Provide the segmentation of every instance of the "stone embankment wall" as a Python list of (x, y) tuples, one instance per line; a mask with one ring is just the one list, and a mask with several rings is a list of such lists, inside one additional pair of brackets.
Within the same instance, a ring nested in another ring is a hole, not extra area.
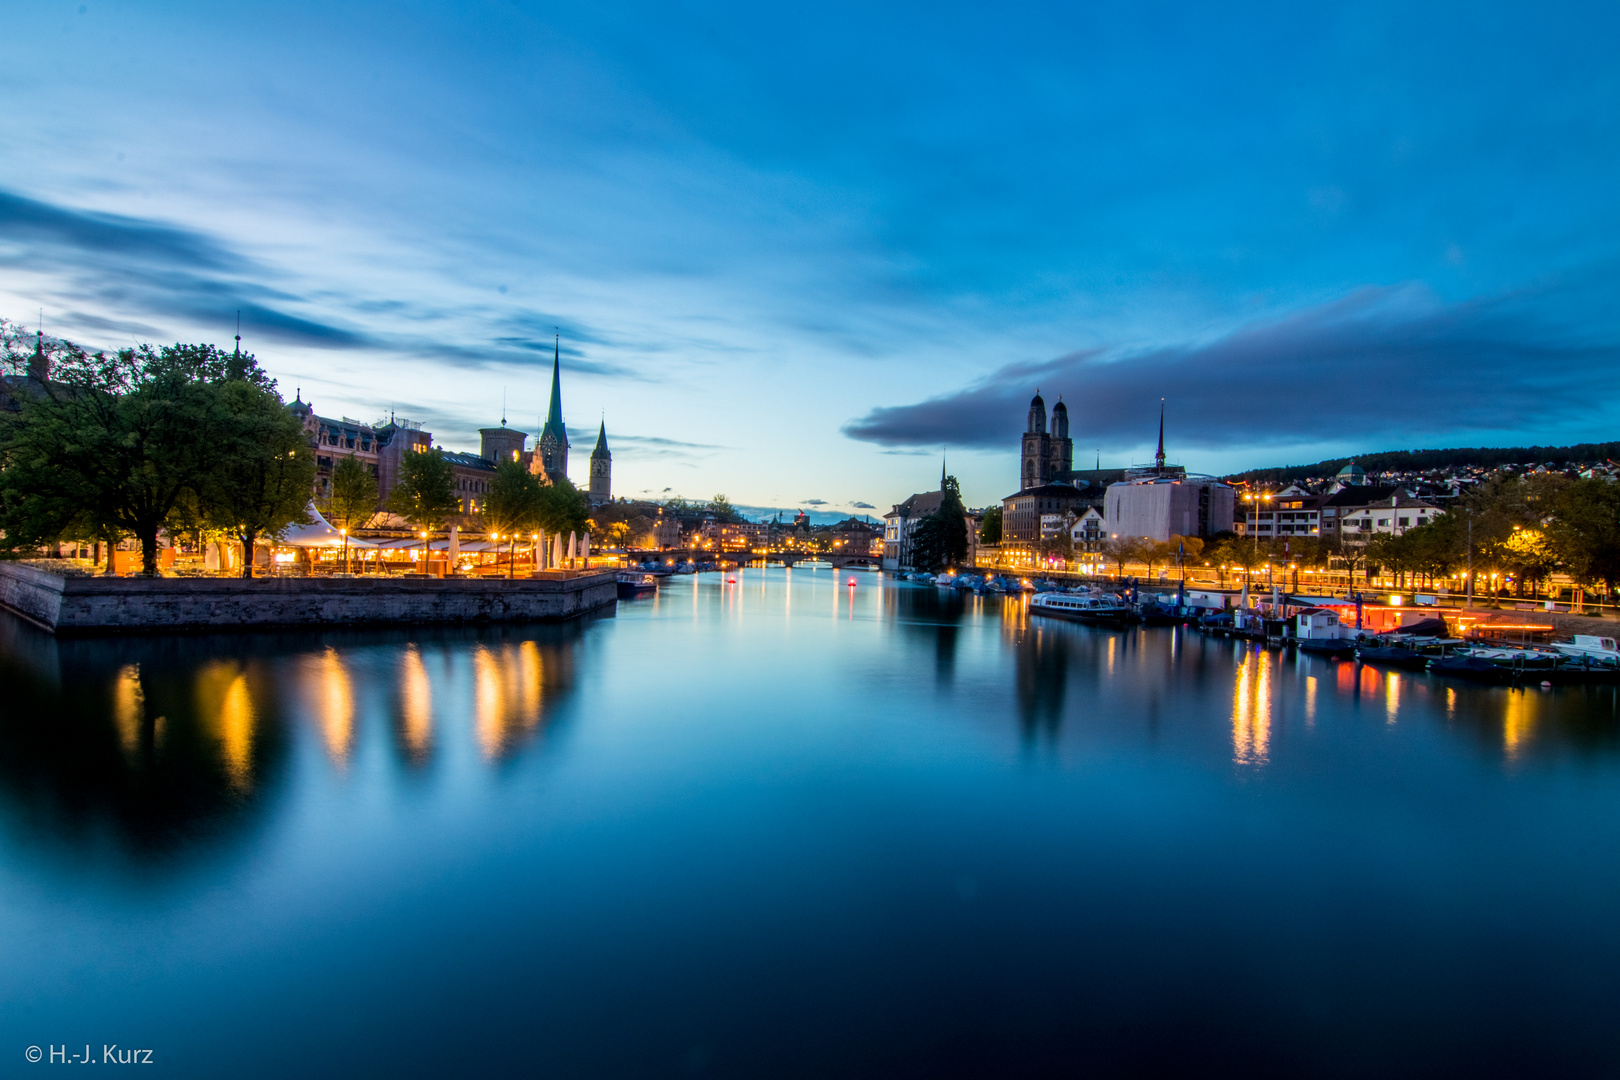
[(265, 578), (259, 579), (66, 577), (16, 563), (0, 562), (0, 605), (60, 635), (288, 627), (450, 624), (563, 620), (615, 608), (617, 591), (615, 573), (547, 573), (531, 578), (442, 579), (422, 577), (353, 578)]

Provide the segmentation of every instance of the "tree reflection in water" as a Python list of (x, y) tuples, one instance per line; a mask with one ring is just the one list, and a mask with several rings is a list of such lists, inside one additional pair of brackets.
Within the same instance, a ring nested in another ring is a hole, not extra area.
[(954, 676), (956, 655), (961, 635), (961, 625), (970, 605), (978, 601), (973, 595), (958, 590), (929, 588), (887, 588), (882, 591), (883, 616), (885, 620), (901, 628), (908, 637), (930, 639), (933, 645), (936, 682), (942, 686), (950, 684)]
[(348, 768), (374, 717), (405, 764), (424, 766), (446, 738), (466, 737), (485, 761), (508, 757), (533, 741), (571, 696), (582, 625), (326, 634), (251, 634), (58, 640), (0, 612), (0, 676), (10, 690), (0, 718), (0, 807), (12, 836), (62, 859), (111, 851), (147, 868), (247, 840), (266, 815), (280, 781), (297, 758), (290, 752), (303, 720), (316, 734), (324, 756), (340, 770)]

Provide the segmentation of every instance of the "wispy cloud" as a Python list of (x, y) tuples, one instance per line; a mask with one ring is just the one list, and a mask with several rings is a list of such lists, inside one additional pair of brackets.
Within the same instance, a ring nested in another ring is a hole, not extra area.
[(815, 506), (821, 506), (828, 505), (827, 501), (817, 498), (807, 499), (801, 500), (802, 505)]
[(1038, 387), (1051, 405), (1063, 394), (1070, 410), (1072, 435), (1080, 445), (1139, 445), (1153, 437), (1159, 397), (1167, 398), (1167, 429), (1178, 446), (1220, 447), (1340, 438), (1350, 428), (1358, 438), (1416, 435), (1429, 440), (1453, 431), (1520, 430), (1577, 418), (1590, 421), (1620, 392), (1620, 345), (1581, 341), (1531, 316), (1522, 295), (1444, 306), (1416, 288), (1369, 288), (1287, 318), (1250, 325), (1215, 341), (1120, 356), (1101, 350), (1076, 352), (1047, 361), (1011, 364), (959, 391), (911, 405), (877, 408), (843, 427), (849, 437), (892, 447), (951, 445), (1003, 449), (1019, 437), (1030, 397)]
[[(297, 296), (271, 284), (279, 275), (202, 232), (135, 217), (67, 209), (0, 190), (0, 266), (46, 268), (66, 276), (75, 300), (98, 302), (109, 310), (137, 310), (147, 315), (163, 315), (223, 323), (237, 311), (264, 338), (319, 347), (349, 348), (366, 344), (365, 336), (350, 329), (295, 313)], [(105, 330), (94, 322), (82, 324)]]
[(856, 509), (873, 509), (877, 508), (872, 504), (858, 501), (849, 505)]

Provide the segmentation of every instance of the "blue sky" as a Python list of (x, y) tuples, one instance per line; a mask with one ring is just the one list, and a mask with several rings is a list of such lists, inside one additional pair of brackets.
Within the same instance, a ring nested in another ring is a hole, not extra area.
[(935, 485), (942, 444), (973, 505), (1006, 495), (1017, 481), (1016, 438), (1034, 388), (1069, 402), (1079, 457), (1116, 465), (1148, 456), (1160, 396), (1166, 397), (1171, 457), (1208, 472), (1398, 447), (1616, 439), (1620, 373), (1620, 76), (1612, 5), (1384, 5), (832, 6), (708, 5), (118, 4), (13, 4), (0, 96), (0, 312), (87, 344), (229, 339), (241, 308), (244, 339), (276, 377), (332, 415), (423, 419), (446, 446), (469, 447), (501, 411), (532, 432), (544, 407), (553, 334), (561, 334), (576, 479), (603, 416), (615, 454), (616, 490), (861, 512)]

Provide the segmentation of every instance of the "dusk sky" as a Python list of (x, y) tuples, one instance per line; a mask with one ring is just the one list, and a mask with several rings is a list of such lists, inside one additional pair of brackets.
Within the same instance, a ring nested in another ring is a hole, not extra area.
[(1148, 458), (1162, 395), (1171, 460), (1211, 472), (1383, 449), (1620, 438), (1620, 82), (1614, 5), (989, 5), (375, 4), (126, 4), (91, 1), (7, 5), (0, 113), (0, 313), (96, 348), (195, 339), (229, 345), (239, 309), (244, 340), (288, 395), (299, 389), (326, 416), (417, 418), (447, 447), (466, 449), (502, 414), (532, 435), (546, 406), (554, 328), (560, 334), (576, 481), (605, 416), (619, 495), (728, 495), (747, 505), (862, 513), (936, 486), (942, 444), (972, 506), (994, 502), (1017, 485), (1017, 438), (1033, 390), (1069, 403), (1079, 461), (1115, 466)]

